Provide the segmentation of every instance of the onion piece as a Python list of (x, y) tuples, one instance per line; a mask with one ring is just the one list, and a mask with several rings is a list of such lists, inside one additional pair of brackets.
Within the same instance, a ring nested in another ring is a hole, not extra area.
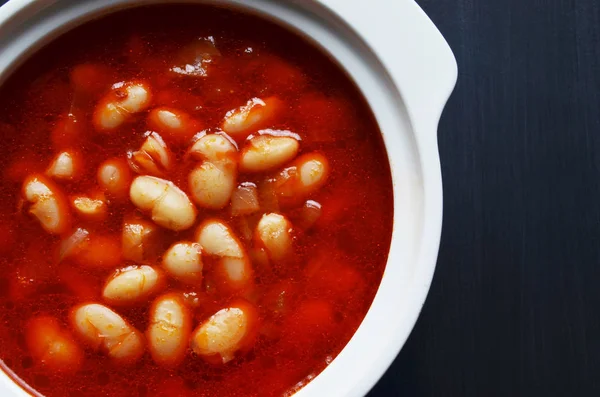
[(302, 229), (306, 230), (310, 228), (318, 221), (321, 216), (322, 212), (322, 208), (321, 204), (313, 200), (309, 200), (304, 203), (300, 213), (300, 217), (296, 223)]
[(249, 219), (246, 217), (239, 217), (238, 220), (237, 224), (237, 228), (239, 232), (241, 238), (246, 241), (250, 241), (251, 240), (253, 235), (253, 231), (250, 225)]
[(59, 253), (58, 262), (60, 262), (66, 258), (74, 254), (89, 237), (89, 233), (86, 229), (78, 228), (67, 238), (61, 242), (59, 249)]
[(77, 215), (85, 220), (94, 221), (104, 221), (108, 216), (108, 206), (106, 198), (103, 192), (95, 192), (88, 195), (76, 195), (71, 197), (70, 200), (71, 204)]
[(231, 199), (231, 212), (233, 216), (247, 215), (259, 211), (260, 207), (259, 204), (258, 191), (255, 183), (245, 182), (240, 184), (233, 193)]
[(259, 184), (258, 189), (258, 197), (262, 213), (263, 212), (279, 212), (279, 201), (274, 180), (268, 179)]
[(123, 257), (127, 260), (142, 264), (151, 264), (157, 258), (159, 254), (165, 247), (164, 236), (159, 227), (150, 221), (133, 215), (125, 216), (122, 232), (122, 245)]
[(149, 131), (145, 133), (146, 139), (138, 151), (129, 151), (127, 154), (128, 162), (131, 169), (136, 173), (144, 175), (162, 176), (172, 168), (173, 163), (172, 154), (161, 136), (155, 132)]

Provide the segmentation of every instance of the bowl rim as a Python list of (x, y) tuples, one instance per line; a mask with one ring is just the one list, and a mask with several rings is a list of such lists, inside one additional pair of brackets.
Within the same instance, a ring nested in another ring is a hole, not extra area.
[[(403, 346), (414, 326), (424, 303), (433, 277), (438, 253), (442, 222), (442, 185), (437, 143), (437, 126), (444, 107), (456, 83), (457, 75), (456, 61), (448, 45), (438, 30), (413, 0), (372, 0), (367, 4), (362, 0), (309, 0), (301, 6), (311, 12), (322, 15), (327, 11), (331, 22), (337, 24), (336, 29), (345, 29), (347, 34), (354, 34), (377, 58), (400, 97), (400, 101), (405, 108), (416, 145), (423, 191), (423, 222), (415, 272), (407, 293), (413, 301), (400, 322), (395, 322), (384, 347), (373, 353), (360, 377), (340, 386), (335, 395), (352, 396), (365, 395), (383, 375)], [(55, 4), (59, 0), (11, 0), (0, 8), (0, 31), (26, 29), (22, 24), (30, 13), (39, 12)], [(334, 362), (295, 395), (302, 397), (319, 390), (327, 373), (332, 373), (331, 368), (352, 342), (351, 340)], [(1, 372), (0, 381), (6, 377), (16, 387), (9, 389), (14, 395), (37, 394), (29, 388), (25, 389)], [(362, 328), (374, 306), (383, 299), (380, 286), (369, 311), (356, 333)], [(256, 0), (256, 4), (263, 3), (275, 7), (276, 0)], [(227, 0), (231, 3), (247, 8), (243, 0)], [(417, 45), (412, 38), (417, 35), (419, 39)], [(113, 0), (117, 3), (135, 0)], [(386, 273), (392, 259), (388, 258)], [(377, 18), (377, 24), (373, 24), (373, 18)], [(110, 8), (108, 0), (105, 9)], [(391, 31), (395, 37), (391, 40)]]

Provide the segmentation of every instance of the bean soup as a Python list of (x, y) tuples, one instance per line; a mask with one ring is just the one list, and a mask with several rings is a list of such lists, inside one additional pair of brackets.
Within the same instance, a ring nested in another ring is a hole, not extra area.
[(0, 247), (3, 271), (0, 277), (0, 358), (5, 371), (31, 393), (47, 396), (178, 396), (290, 396), (322, 371), (348, 342), (366, 314), (380, 282), (390, 246), (393, 212), (391, 175), (380, 131), (360, 92), (338, 66), (311, 43), (273, 23), (238, 11), (198, 5), (149, 6), (118, 12), (75, 28), (33, 55), (0, 89), (0, 180)]

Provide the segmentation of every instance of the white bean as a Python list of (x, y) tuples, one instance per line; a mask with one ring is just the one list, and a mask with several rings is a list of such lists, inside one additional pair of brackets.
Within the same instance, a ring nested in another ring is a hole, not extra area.
[(301, 155), (289, 165), (290, 166), (282, 170), (274, 179), (275, 190), (279, 196), (288, 199), (298, 201), (314, 193), (324, 185), (329, 175), (329, 163), (323, 155), (316, 152)]
[(155, 300), (150, 310), (150, 324), (146, 332), (146, 336), (150, 353), (155, 362), (161, 365), (172, 367), (181, 363), (184, 359), (187, 348), (192, 326), (192, 317), (184, 302), (183, 297), (179, 294), (172, 293), (161, 296)]
[(117, 305), (124, 305), (134, 303), (141, 301), (161, 289), (164, 284), (163, 275), (156, 269), (150, 266), (145, 265), (137, 266), (127, 267), (116, 271), (112, 276), (110, 276), (103, 289), (103, 298), (109, 303)]
[(187, 153), (196, 160), (207, 160), (219, 165), (237, 163), (237, 148), (234, 142), (231, 141), (230, 138), (222, 133), (202, 135), (192, 146)]
[(282, 101), (275, 97), (270, 97), (263, 100), (259, 98), (253, 98), (248, 101), (247, 104), (232, 110), (227, 113), (223, 122), (222, 129), (228, 134), (237, 140), (243, 139), (250, 133), (266, 126), (272, 121), (283, 106)]
[(120, 199), (126, 198), (131, 184), (132, 178), (131, 172), (127, 163), (124, 159), (114, 158), (106, 161), (100, 165), (97, 174), (98, 181), (103, 190), (114, 197)]
[(189, 142), (197, 131), (198, 127), (198, 123), (187, 114), (179, 110), (162, 107), (153, 109), (148, 116), (148, 125), (150, 129), (155, 130), (162, 134), (169, 143), (178, 144), (184, 144)]
[(149, 115), (149, 121), (154, 127), (161, 128), (173, 130), (178, 130), (182, 128), (184, 123), (183, 120), (184, 116), (181, 112), (164, 108), (158, 108), (152, 110)]
[(46, 172), (47, 175), (57, 180), (68, 181), (79, 179), (83, 172), (83, 168), (81, 155), (77, 152), (72, 150), (66, 150), (68, 151), (63, 151), (56, 155)]
[(197, 241), (203, 248), (206, 254), (215, 256), (240, 258), (246, 255), (245, 254), (242, 244), (236, 238), (231, 228), (220, 220), (209, 220), (202, 223), (197, 230)]
[(272, 260), (277, 262), (286, 258), (289, 254), (292, 248), (293, 239), (292, 236), (292, 226), (288, 219), (284, 216), (276, 213), (270, 213), (262, 216), (256, 227), (255, 238), (258, 242), (264, 246)]
[(134, 179), (130, 189), (130, 198), (134, 205), (143, 211), (149, 212), (153, 221), (159, 225), (168, 229), (178, 231), (187, 229), (192, 226), (196, 218), (197, 213), (196, 209), (184, 192), (171, 182), (163, 179), (149, 176), (139, 176)]
[(281, 166), (290, 161), (297, 155), (299, 148), (299, 143), (296, 138), (289, 136), (280, 136), (263, 134), (251, 138), (241, 151), (240, 160), (240, 172), (265, 172)]
[(75, 307), (71, 314), (71, 322), (74, 329), (81, 339), (94, 349), (102, 351), (114, 360), (123, 363), (132, 363), (138, 360), (143, 355), (145, 347), (143, 334), (129, 324), (119, 315), (104, 305), (92, 303)]
[(131, 82), (129, 83), (118, 83), (113, 86), (113, 90), (104, 98), (98, 104), (94, 113), (93, 122), (97, 130), (102, 131), (112, 131), (119, 127), (129, 119), (132, 114), (140, 112), (146, 109), (150, 104), (151, 98), (150, 89), (145, 83), (139, 82)]
[(164, 141), (158, 133), (154, 132), (148, 132), (146, 139), (138, 151), (128, 152), (128, 158), (131, 169), (138, 174), (145, 174), (157, 176), (162, 176), (171, 169), (173, 164), (172, 155)]
[(102, 221), (106, 219), (108, 215), (108, 206), (103, 194), (95, 194), (91, 196), (83, 195), (79, 195), (71, 197), (71, 204), (77, 214), (83, 219), (91, 221)]
[(48, 233), (55, 234), (61, 234), (68, 231), (71, 222), (67, 200), (57, 186), (43, 175), (35, 174), (25, 179), (22, 190), (23, 198), (30, 204), (29, 213), (36, 217), (41, 225)]
[(218, 220), (208, 220), (201, 224), (197, 230), (196, 241), (202, 246), (204, 254), (219, 258), (219, 265), (215, 270), (216, 274), (220, 277), (227, 288), (234, 290), (239, 290), (248, 287), (252, 281), (252, 270), (248, 256), (241, 243), (234, 234), (232, 230), (224, 223)]
[(83, 352), (77, 343), (73, 340), (73, 336), (62, 327), (56, 318), (48, 316), (41, 316), (29, 320), (26, 326), (26, 343), (33, 358), (52, 370), (60, 372), (75, 372), (80, 368), (83, 361)]
[(235, 173), (219, 167), (211, 162), (205, 161), (191, 171), (188, 178), (190, 191), (195, 203), (202, 207), (212, 209), (220, 209), (225, 207), (229, 202), (235, 188)]
[(318, 188), (323, 184), (327, 176), (328, 161), (323, 157), (314, 156), (311, 158), (304, 158), (305, 161), (299, 162), (298, 166), (299, 170), (300, 182), (304, 188), (304, 189), (311, 190)]
[(178, 280), (185, 283), (199, 285), (202, 279), (202, 275), (203, 265), (201, 256), (202, 252), (200, 244), (185, 241), (173, 244), (164, 254), (162, 262), (164, 269), (172, 276)]
[(207, 361), (215, 363), (226, 363), (232, 360), (235, 356), (236, 352), (245, 350), (252, 345), (256, 333), (258, 317), (256, 308), (248, 302), (244, 301), (240, 301), (232, 305), (219, 311), (197, 327), (192, 334), (191, 343), (193, 351)]
[(201, 207), (213, 209), (220, 209), (226, 206), (229, 202), (235, 187), (237, 172), (237, 147), (226, 137), (220, 134), (209, 134), (202, 137), (193, 145), (189, 152), (189, 156), (202, 161), (199, 165), (191, 171), (188, 177), (189, 188), (193, 199)]

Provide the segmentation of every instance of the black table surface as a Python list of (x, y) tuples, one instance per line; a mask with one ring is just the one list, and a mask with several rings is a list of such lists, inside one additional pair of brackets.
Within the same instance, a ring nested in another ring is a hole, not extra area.
[(437, 271), (424, 309), (404, 349), (368, 397), (393, 396), (502, 396), (600, 396), (600, 188), (599, 184), (600, 148), (600, 0), (417, 0), (452, 46), (459, 66), (459, 80), (439, 125), (439, 143), (444, 185), (444, 223)]
[(444, 222), (438, 264), (430, 292), (417, 324), (398, 358), (369, 396), (600, 396), (600, 191), (599, 187), (600, 143), (600, 0), (417, 0), (449, 42), (459, 65), (459, 81), (439, 124), (438, 138), (444, 184)]

